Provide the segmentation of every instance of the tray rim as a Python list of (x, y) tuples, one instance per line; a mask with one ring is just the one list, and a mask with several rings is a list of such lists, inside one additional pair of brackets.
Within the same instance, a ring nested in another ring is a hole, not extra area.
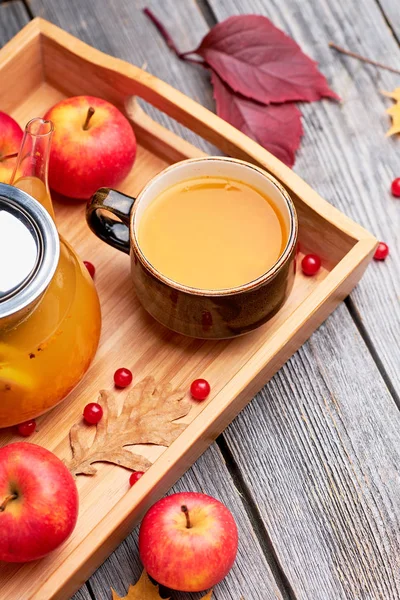
[[(274, 372), (281, 366), (281, 356), (288, 358), (342, 299), (342, 288), (350, 290), (359, 278), (374, 252), (377, 241), (370, 233), (327, 202), (297, 175), (267, 151), (213, 113), (171, 86), (137, 67), (120, 59), (112, 57), (88, 45), (56, 26), (37, 16), (0, 50), (0, 69), (18, 54), (22, 54), (35, 38), (43, 36), (70, 53), (101, 68), (106, 68), (140, 84), (144, 98), (186, 126), (186, 119), (193, 118), (204, 125), (213, 140), (222, 138), (242, 150), (251, 158), (266, 168), (289, 188), (294, 188), (302, 201), (325, 220), (355, 240), (354, 245), (316, 288), (290, 315), (284, 324), (269, 339), (235, 374), (170, 447), (166, 449), (152, 466), (151, 474), (140, 479), (134, 488), (128, 491), (65, 559), (29, 596), (29, 600), (37, 600), (63, 598), (80, 584), (94, 569), (130, 531), (134, 520), (138, 521), (149, 505), (161, 495), (166, 487), (170, 487), (218, 435), (221, 423), (228, 424), (245, 405), (264, 384), (263, 375), (273, 357), (280, 357), (272, 368)], [(183, 147), (195, 147), (156, 123), (157, 128), (184, 142)], [(168, 111), (157, 103), (166, 97), (168, 101)], [(289, 342), (299, 336), (292, 349)], [(315, 325), (310, 322), (315, 316)]]
[[(185, 118), (202, 123), (204, 131), (214, 135), (214, 139), (221, 138), (233, 142), (235, 146), (245, 151), (248, 155), (261, 164), (287, 186), (296, 188), (296, 194), (312, 209), (330, 223), (357, 240), (368, 239), (375, 239), (373, 235), (324, 199), (299, 176), (264, 148), (215, 114), (164, 81), (128, 62), (111, 56), (89, 45), (55, 25), (40, 17), (35, 17), (10, 40), (0, 51), (0, 68), (16, 54), (21, 53), (31, 40), (41, 36), (50, 40), (56, 45), (80, 59), (102, 68), (106, 68), (117, 73), (127, 79), (133, 80), (141, 86), (142, 98), (186, 126)], [(168, 102), (168, 110), (158, 104), (161, 99)], [(196, 132), (196, 128), (188, 127)]]

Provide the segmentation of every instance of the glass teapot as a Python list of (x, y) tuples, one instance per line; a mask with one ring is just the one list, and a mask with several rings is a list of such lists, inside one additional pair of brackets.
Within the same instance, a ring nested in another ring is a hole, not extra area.
[(54, 221), (54, 214), (48, 186), (47, 175), (53, 126), (51, 122), (38, 118), (28, 122), (10, 186), (0, 183), (0, 429), (37, 417), (59, 403), (79, 382), (88, 368), (98, 346), (101, 324), (99, 300), (92, 280), (86, 268), (68, 243), (59, 236)]

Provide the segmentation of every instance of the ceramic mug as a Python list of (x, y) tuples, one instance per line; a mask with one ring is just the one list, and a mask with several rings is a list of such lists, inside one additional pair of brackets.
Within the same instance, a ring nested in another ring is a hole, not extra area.
[[(290, 291), (294, 279), (298, 224), (294, 205), (288, 193), (276, 179), (260, 168), (240, 160), (224, 157), (206, 157), (186, 160), (176, 163), (162, 171), (147, 183), (136, 199), (111, 189), (101, 188), (93, 196), (89, 202), (86, 215), (89, 226), (98, 237), (112, 246), (131, 255), (131, 272), (137, 296), (145, 309), (159, 322), (176, 332), (198, 338), (218, 339), (231, 338), (251, 331), (268, 321), (283, 305)], [(219, 290), (206, 290), (189, 287), (173, 281), (154, 268), (143, 253), (138, 242), (138, 224), (147, 206), (165, 190), (182, 181), (201, 176), (216, 176), (239, 180), (253, 186), (272, 200), (283, 217), (288, 234), (287, 244), (277, 261), (266, 273), (254, 280), (238, 287)]]

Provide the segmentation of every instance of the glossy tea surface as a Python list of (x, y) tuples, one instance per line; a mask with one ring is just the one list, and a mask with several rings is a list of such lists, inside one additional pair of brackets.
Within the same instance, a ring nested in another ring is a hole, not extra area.
[(138, 239), (140, 247), (148, 261), (163, 275), (181, 284), (195, 288), (216, 290), (236, 287), (257, 279), (274, 265), (283, 251), (287, 241), (287, 236), (282, 216), (267, 196), (245, 182), (219, 177), (203, 177), (188, 179), (172, 186), (155, 198), (145, 210), (138, 223)]

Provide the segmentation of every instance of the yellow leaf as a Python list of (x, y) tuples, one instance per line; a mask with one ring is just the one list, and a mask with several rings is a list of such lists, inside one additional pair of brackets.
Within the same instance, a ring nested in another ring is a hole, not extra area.
[(381, 93), (386, 96), (395, 100), (398, 101), (400, 100), (400, 88), (397, 88), (391, 92), (383, 91)]
[[(153, 585), (145, 571), (143, 571), (139, 581), (134, 585), (130, 585), (127, 596), (123, 597), (119, 597), (117, 593), (112, 589), (112, 600), (162, 600), (159, 594), (159, 585)], [(200, 600), (212, 600), (212, 595), (213, 591), (212, 589)], [(171, 600), (171, 598), (167, 598), (166, 600)]]
[(144, 570), (138, 582), (134, 585), (129, 587), (128, 594), (123, 598), (119, 597), (113, 589), (112, 591), (112, 600), (162, 600), (159, 594), (159, 588), (157, 585), (153, 585), (145, 571)]
[(394, 100), (396, 103), (388, 109), (387, 108), (386, 113), (390, 115), (392, 119), (392, 124), (391, 128), (387, 131), (386, 136), (390, 136), (397, 133), (400, 133), (400, 88), (397, 88), (391, 92), (387, 92), (383, 91), (382, 94)]

